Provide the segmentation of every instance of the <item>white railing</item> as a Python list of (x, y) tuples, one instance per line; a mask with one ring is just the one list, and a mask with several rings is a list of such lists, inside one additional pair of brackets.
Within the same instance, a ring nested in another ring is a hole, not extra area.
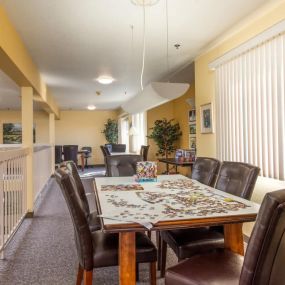
[(49, 145), (36, 145), (38, 146), (34, 146), (33, 161), (33, 183), (34, 199), (34, 203), (37, 203), (37, 201), (41, 195), (41, 191), (46, 188), (45, 187), (51, 176), (52, 172), (52, 164), (51, 166), (52, 160), (51, 161), (52, 151), (52, 147)]
[(16, 148), (0, 148), (0, 258), (3, 257), (4, 247), (9, 240), (13, 235), (27, 212), (27, 208), (26, 169), (26, 158), (29, 151), (28, 148)]

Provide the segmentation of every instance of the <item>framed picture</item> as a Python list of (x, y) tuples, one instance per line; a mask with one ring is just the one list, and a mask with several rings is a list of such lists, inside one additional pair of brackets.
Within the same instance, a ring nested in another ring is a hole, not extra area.
[(189, 147), (190, 149), (194, 149), (195, 151), (196, 147), (196, 137), (190, 137), (189, 140)]
[(213, 133), (214, 131), (213, 120), (213, 116), (212, 103), (208, 103), (200, 106), (201, 126), (201, 133)]
[(196, 110), (194, 109), (192, 110), (190, 110), (189, 113), (189, 122), (195, 122), (196, 120)]
[(189, 126), (189, 130), (190, 134), (196, 134), (196, 124), (194, 123), (195, 124), (190, 124)]
[[(21, 144), (22, 142), (22, 125), (19, 123), (4, 123), (3, 126), (3, 144)], [(33, 126), (33, 142), (35, 143), (36, 136), (35, 135), (35, 126)]]

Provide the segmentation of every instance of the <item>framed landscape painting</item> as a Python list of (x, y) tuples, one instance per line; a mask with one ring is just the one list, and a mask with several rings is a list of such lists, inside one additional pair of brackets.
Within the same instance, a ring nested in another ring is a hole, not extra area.
[[(22, 127), (20, 123), (4, 123), (3, 126), (3, 144), (21, 144), (22, 142)], [(33, 128), (33, 141), (35, 144), (35, 125)]]
[(208, 104), (201, 105), (200, 109), (201, 123), (201, 133), (213, 133), (214, 131), (213, 120), (213, 116), (212, 103), (208, 103)]

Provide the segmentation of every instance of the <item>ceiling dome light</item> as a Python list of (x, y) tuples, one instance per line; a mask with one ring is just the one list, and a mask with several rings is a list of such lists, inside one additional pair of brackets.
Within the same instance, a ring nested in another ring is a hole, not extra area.
[(92, 105), (88, 105), (87, 108), (88, 110), (92, 110), (91, 111), (96, 109), (96, 106)]
[(102, 84), (111, 84), (114, 80), (115, 79), (110, 76), (100, 76), (95, 80)]

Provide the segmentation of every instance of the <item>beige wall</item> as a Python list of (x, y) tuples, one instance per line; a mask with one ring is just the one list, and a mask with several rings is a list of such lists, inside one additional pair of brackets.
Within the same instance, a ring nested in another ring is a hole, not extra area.
[(209, 70), (208, 65), (212, 61), (251, 38), (285, 18), (285, 2), (283, 1), (276, 8), (276, 4), (268, 5), (260, 10), (260, 12), (247, 19), (247, 24), (244, 23), (242, 30), (239, 26), (239, 30), (229, 38), (218, 44), (208, 52), (198, 57), (195, 61), (195, 80), (196, 90), (195, 90), (197, 114), (197, 152), (198, 156), (209, 156), (216, 157), (216, 134), (200, 134), (200, 105), (211, 102), (215, 105), (215, 95), (214, 72)]
[[(181, 132), (182, 130), (182, 135), (180, 139), (177, 144), (178, 148), (189, 148), (189, 133), (188, 116), (188, 112), (191, 107), (185, 100), (189, 98), (195, 96), (195, 85), (192, 83), (187, 93), (179, 98), (169, 102), (147, 111), (147, 116), (148, 136), (151, 132), (150, 128), (154, 126), (155, 120), (165, 118), (170, 119), (174, 119), (180, 124)], [(154, 141), (148, 138), (148, 143), (150, 146), (148, 160), (155, 160), (158, 158), (155, 154), (157, 150), (157, 147)], [(158, 174), (165, 170), (165, 164), (159, 163), (158, 166)], [(188, 174), (188, 168), (180, 168), (179, 172), (183, 174)]]
[[(35, 112), (34, 113), (34, 122), (36, 130), (36, 143), (43, 144), (48, 144), (49, 142), (49, 116), (46, 112), (42, 111), (37, 111)], [(21, 123), (21, 111), (1, 111), (0, 109), (0, 144), (4, 143), (3, 142), (3, 123)]]
[(92, 158), (88, 160), (89, 163), (94, 164), (104, 164), (103, 157), (99, 146), (106, 143), (105, 136), (101, 133), (108, 118), (115, 119), (117, 118), (117, 111), (97, 111), (61, 111), (60, 116), (60, 120), (55, 121), (55, 143), (60, 145), (69, 144), (74, 144), (79, 145), (79, 149), (83, 146), (92, 146)]

